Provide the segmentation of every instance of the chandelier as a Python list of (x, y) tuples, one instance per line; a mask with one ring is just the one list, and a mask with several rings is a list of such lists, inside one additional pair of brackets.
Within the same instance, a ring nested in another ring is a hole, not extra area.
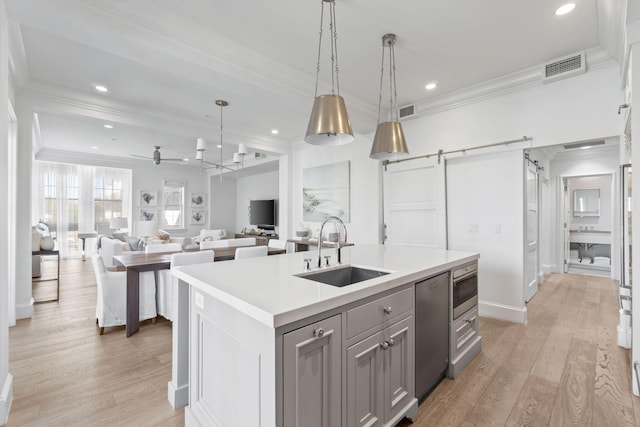
[(244, 167), (244, 159), (246, 154), (248, 153), (246, 144), (242, 143), (238, 144), (238, 151), (233, 154), (233, 163), (229, 165), (225, 165), (223, 162), (223, 108), (230, 104), (224, 100), (216, 100), (215, 104), (220, 107), (220, 141), (218, 145), (219, 151), (219, 162), (217, 163), (208, 161), (204, 159), (204, 153), (207, 149), (207, 143), (205, 139), (201, 138), (197, 138), (196, 143), (196, 160), (200, 162), (203, 169), (215, 168), (220, 170), (220, 178), (222, 181), (222, 174), (224, 170), (234, 171), (240, 168)]

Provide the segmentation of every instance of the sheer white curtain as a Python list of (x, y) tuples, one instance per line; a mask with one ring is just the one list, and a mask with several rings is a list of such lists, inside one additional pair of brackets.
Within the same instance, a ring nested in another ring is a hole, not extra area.
[[(117, 181), (117, 186), (122, 188), (121, 192), (122, 202), (117, 204), (119, 212), (109, 212), (109, 215), (130, 217), (131, 209), (131, 170), (112, 168), (35, 161), (33, 169), (33, 213), (34, 223), (42, 219), (55, 233), (57, 248), (60, 252), (61, 257), (80, 256), (77, 233), (96, 231), (96, 182), (100, 179), (112, 182)], [(104, 197), (104, 192), (97, 196), (101, 201)]]

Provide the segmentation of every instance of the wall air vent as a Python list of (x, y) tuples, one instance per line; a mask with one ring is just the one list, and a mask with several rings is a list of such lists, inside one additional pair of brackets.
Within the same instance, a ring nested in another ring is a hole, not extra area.
[(409, 105), (407, 106), (401, 107), (399, 110), (399, 119), (404, 119), (409, 118), (415, 116), (416, 112), (415, 105)]
[(570, 77), (575, 75), (584, 73), (586, 72), (585, 55), (584, 53), (580, 53), (564, 57), (545, 64), (543, 70), (543, 82), (546, 83)]

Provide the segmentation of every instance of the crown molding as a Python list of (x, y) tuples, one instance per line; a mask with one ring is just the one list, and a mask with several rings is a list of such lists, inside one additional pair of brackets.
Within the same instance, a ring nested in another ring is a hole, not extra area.
[(8, 28), (9, 36), (9, 72), (10, 76), (16, 84), (15, 87), (22, 87), (26, 85), (30, 79), (28, 63), (20, 26), (14, 22), (9, 22)]
[[(184, 138), (195, 137), (199, 135), (216, 135), (219, 130), (210, 120), (197, 119), (172, 112), (151, 109), (142, 106), (115, 101), (84, 92), (70, 90), (62, 87), (32, 82), (18, 92), (21, 101), (34, 112), (86, 117), (138, 127), (153, 129)], [(230, 130), (225, 129), (225, 141), (235, 145), (244, 142), (253, 149), (280, 154), (290, 153), (290, 143), (283, 139), (262, 134), (258, 135), (252, 133), (234, 129)], [(177, 134), (177, 129), (185, 131)]]

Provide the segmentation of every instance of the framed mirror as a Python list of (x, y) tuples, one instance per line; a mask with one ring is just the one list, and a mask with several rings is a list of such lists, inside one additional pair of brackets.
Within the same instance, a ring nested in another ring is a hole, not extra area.
[(185, 182), (174, 180), (165, 180), (163, 188), (163, 228), (174, 229), (183, 229), (185, 226), (184, 212), (185, 214)]
[(580, 189), (578, 190), (574, 190), (573, 211), (573, 215), (577, 217), (596, 216), (600, 216), (600, 189)]

